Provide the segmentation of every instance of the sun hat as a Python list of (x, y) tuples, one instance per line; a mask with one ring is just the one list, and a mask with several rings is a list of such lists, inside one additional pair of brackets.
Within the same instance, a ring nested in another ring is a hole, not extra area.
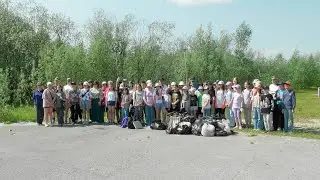
[(185, 85), (183, 81), (180, 81), (179, 84), (179, 86), (184, 86)]
[(224, 82), (223, 81), (219, 81), (218, 84), (219, 85), (224, 85)]
[(121, 83), (119, 87), (119, 89), (123, 89), (124, 87), (125, 86)]
[(172, 81), (171, 86), (176, 86), (176, 84), (177, 83), (173, 82)]
[(184, 90), (188, 90), (188, 87), (187, 86), (183, 86), (182, 90), (183, 89)]
[(291, 82), (289, 81), (287, 81), (283, 84), (291, 86)]
[(160, 87), (160, 83), (155, 83), (155, 87)]
[(52, 84), (52, 82), (47, 82), (47, 86), (53, 85)]
[(147, 80), (146, 83), (146, 84), (151, 83), (153, 82), (151, 80)]
[(260, 80), (258, 79), (254, 79), (252, 83), (253, 84), (254, 84), (258, 81)]
[(152, 83), (147, 83), (147, 87), (152, 87)]
[(232, 84), (229, 80), (225, 85), (230, 86), (228, 85), (232, 85)]
[(88, 86), (89, 84), (86, 80), (83, 84), (83, 86)]
[(199, 86), (198, 90), (202, 90), (205, 89), (201, 86)]
[(108, 82), (104, 81), (100, 84), (104, 85), (107, 84), (107, 83)]
[(126, 82), (127, 82), (127, 79), (124, 79), (121, 81)]

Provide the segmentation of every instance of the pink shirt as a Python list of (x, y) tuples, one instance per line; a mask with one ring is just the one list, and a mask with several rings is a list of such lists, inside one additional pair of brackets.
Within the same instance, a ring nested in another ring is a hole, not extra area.
[(52, 107), (53, 109), (54, 105), (55, 97), (55, 93), (53, 91), (46, 89), (45, 89), (42, 96), (43, 102), (43, 107), (45, 108)]
[(144, 103), (148, 106), (153, 106), (155, 104), (154, 97), (155, 96), (153, 90), (151, 89), (150, 91), (147, 87), (144, 91), (144, 95), (143, 97)]

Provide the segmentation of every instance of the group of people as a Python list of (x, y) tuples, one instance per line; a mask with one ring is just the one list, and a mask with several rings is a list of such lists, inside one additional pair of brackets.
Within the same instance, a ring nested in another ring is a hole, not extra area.
[[(33, 94), (33, 98), (36, 111), (37, 123), (42, 126), (43, 120), (46, 127), (51, 126), (57, 118), (59, 127), (66, 123), (82, 123), (87, 124), (90, 122), (105, 123), (105, 114), (107, 114), (107, 122), (110, 124), (119, 123), (125, 117), (129, 115), (129, 109), (133, 107), (134, 111), (134, 119), (148, 126), (155, 120), (160, 120), (165, 123), (168, 112), (187, 112), (197, 117), (202, 116), (220, 115), (224, 116), (229, 120), (230, 126), (240, 130), (244, 127), (250, 128), (253, 123), (254, 130), (264, 130), (267, 132), (273, 130), (281, 130), (288, 132), (293, 131), (293, 115), (296, 104), (295, 92), (291, 87), (291, 83), (288, 81), (284, 83), (278, 83), (275, 77), (272, 78), (272, 84), (269, 86), (262, 86), (261, 80), (255, 79), (252, 84), (248, 80), (244, 84), (243, 90), (238, 83), (237, 77), (228, 82), (220, 81), (216, 81), (213, 83), (206, 82), (201, 84), (197, 83), (193, 80), (186, 82), (181, 81), (177, 83), (166, 84), (163, 78), (155, 83), (150, 80), (144, 82), (134, 84), (126, 79), (121, 80), (118, 78), (115, 83), (111, 81), (100, 83), (96, 81), (87, 81), (77, 84), (68, 77), (66, 86), (62, 86), (58, 77), (54, 79), (54, 83), (48, 82), (45, 90), (39, 82), (36, 89)], [(243, 123), (240, 115), (243, 113), (245, 121)]]

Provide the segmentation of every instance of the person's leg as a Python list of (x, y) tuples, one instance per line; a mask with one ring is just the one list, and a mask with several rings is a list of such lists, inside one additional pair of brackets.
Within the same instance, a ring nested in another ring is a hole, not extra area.
[(268, 131), (271, 131), (272, 129), (273, 120), (272, 116), (274, 116), (272, 114), (268, 114)]
[(35, 105), (34, 106), (36, 117), (36, 121), (39, 126), (40, 124), (40, 115), (39, 106)]
[(258, 117), (257, 108), (253, 108), (253, 115), (254, 129), (257, 130), (258, 128)]
[(284, 132), (288, 132), (288, 125), (289, 113), (288, 109), (285, 109), (283, 110), (284, 114)]
[(48, 108), (44, 108), (44, 118), (45, 126), (49, 125), (48, 124), (48, 118), (49, 120), (48, 113)]
[(65, 102), (65, 105), (64, 114), (65, 112), (64, 117), (64, 121), (65, 123), (69, 123), (69, 110), (70, 106), (68, 102)]
[(280, 122), (279, 125), (282, 131), (284, 128), (284, 112), (283, 114), (281, 110), (280, 118)]
[(53, 108), (51, 107), (47, 109), (49, 109), (49, 120), (50, 126), (52, 126), (54, 122), (53, 119), (53, 117), (55, 113), (53, 112)]
[(248, 111), (249, 109), (245, 107), (246, 108), (243, 108), (244, 117), (245, 119), (245, 123), (247, 128), (250, 127), (249, 124), (250, 126), (249, 121), (249, 117), (250, 111)]
[(155, 107), (156, 115), (156, 120), (160, 120), (160, 110), (158, 106), (158, 104), (156, 108)]
[(42, 125), (44, 116), (44, 109), (41, 105), (39, 108), (40, 112), (40, 122), (39, 120), (40, 125)]
[(61, 127), (64, 123), (64, 112), (62, 106), (61, 108), (57, 108), (58, 123)]
[(288, 109), (288, 130), (290, 133), (293, 129), (294, 127), (294, 119), (292, 109)]
[(268, 120), (267, 115), (269, 114), (263, 113), (261, 114), (263, 118), (263, 122), (265, 127), (265, 131), (268, 131)]
[(105, 105), (100, 105), (100, 122), (103, 123), (104, 123), (105, 115), (106, 110)]
[(150, 106), (146, 106), (145, 110), (146, 114), (146, 122), (147, 126), (150, 126), (151, 122), (151, 118), (152, 120), (151, 116), (152, 116), (151, 112), (152, 110)]
[(70, 105), (70, 115), (71, 113), (70, 117), (72, 121), (72, 123), (75, 123), (75, 116), (76, 112), (75, 114), (76, 109), (75, 111), (75, 105), (73, 104), (74, 105)]

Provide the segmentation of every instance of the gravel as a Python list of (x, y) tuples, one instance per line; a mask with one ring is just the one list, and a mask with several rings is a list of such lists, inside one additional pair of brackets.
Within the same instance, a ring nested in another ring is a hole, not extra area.
[(7, 180), (39, 180), (55, 180), (60, 179), (73, 180), (89, 179), (100, 180), (112, 179), (119, 180), (125, 179), (136, 180), (157, 180), (168, 179), (172, 180), (233, 179), (314, 179), (319, 175), (320, 155), (320, 141), (297, 138), (270, 136), (261, 136), (249, 137), (243, 134), (224, 137), (204, 137), (189, 135), (168, 135), (163, 131), (153, 131), (149, 129), (136, 130), (122, 129), (116, 126), (104, 126), (95, 125), (84, 127), (66, 127), (60, 128), (56, 127), (48, 128), (36, 126), (0, 126), (0, 179)]

